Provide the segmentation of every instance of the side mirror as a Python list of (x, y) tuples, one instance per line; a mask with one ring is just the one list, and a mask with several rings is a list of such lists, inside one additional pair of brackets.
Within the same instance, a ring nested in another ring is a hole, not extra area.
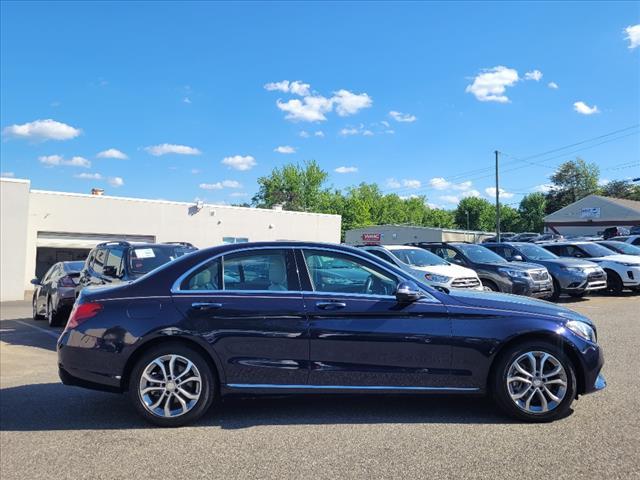
[(117, 276), (117, 270), (115, 266), (104, 266), (103, 269), (103, 275), (109, 277), (116, 278)]
[(523, 262), (524, 260), (522, 256), (518, 254), (512, 256), (512, 261)]
[(423, 297), (423, 294), (418, 287), (416, 283), (409, 281), (404, 281), (399, 283), (395, 294), (396, 298), (399, 303), (411, 303), (416, 301)]
[(34, 278), (29, 282), (33, 285), (38, 286), (42, 285), (41, 282), (38, 278)]

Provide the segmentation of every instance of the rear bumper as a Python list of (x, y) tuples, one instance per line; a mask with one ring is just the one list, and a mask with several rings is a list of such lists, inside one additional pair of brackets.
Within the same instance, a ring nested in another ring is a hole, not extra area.
[(122, 389), (118, 386), (114, 386), (103, 383), (99, 383), (91, 381), (72, 375), (60, 365), (58, 365), (58, 371), (59, 377), (64, 385), (73, 386), (77, 386), (89, 389), (114, 393), (121, 393)]

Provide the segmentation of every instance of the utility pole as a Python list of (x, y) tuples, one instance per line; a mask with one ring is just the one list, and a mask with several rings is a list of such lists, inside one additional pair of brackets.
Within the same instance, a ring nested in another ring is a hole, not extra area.
[(470, 223), (469, 210), (465, 210), (467, 223), (467, 231), (471, 230), (470, 229)]
[(499, 190), (499, 151), (495, 150), (495, 182), (496, 204), (496, 236), (497, 242), (501, 242), (500, 223), (500, 213)]

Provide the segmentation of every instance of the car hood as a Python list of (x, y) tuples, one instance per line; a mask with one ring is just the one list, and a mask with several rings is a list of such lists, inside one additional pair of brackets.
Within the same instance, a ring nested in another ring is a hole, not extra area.
[(590, 258), (590, 261), (597, 262), (603, 262), (610, 261), (614, 262), (632, 264), (636, 265), (640, 265), (640, 258), (634, 255), (616, 254), (617, 255), (612, 255), (604, 257)]
[(450, 264), (452, 265), (437, 265), (421, 267), (415, 266), (410, 266), (411, 270), (422, 272), (448, 276), (453, 278), (468, 277), (477, 277), (477, 274), (473, 270), (457, 265)]
[(521, 314), (532, 314), (550, 316), (565, 320), (578, 320), (593, 325), (592, 321), (586, 317), (574, 311), (560, 305), (546, 301), (522, 296), (495, 292), (463, 290), (452, 290), (448, 295), (454, 300), (462, 304), (483, 309), (500, 310), (505, 310), (517, 312)]
[(590, 268), (598, 265), (593, 262), (581, 259), (565, 258), (560, 258), (556, 259), (548, 259), (537, 261), (535, 262), (544, 265), (554, 265), (570, 267)]

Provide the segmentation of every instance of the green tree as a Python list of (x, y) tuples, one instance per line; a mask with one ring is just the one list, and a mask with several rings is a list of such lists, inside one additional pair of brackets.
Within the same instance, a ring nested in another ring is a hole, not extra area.
[(518, 209), (520, 216), (520, 227), (522, 231), (542, 232), (544, 224), (544, 217), (547, 209), (546, 202), (546, 196), (542, 193), (531, 193), (522, 198)]
[(598, 184), (599, 178), (599, 169), (597, 165), (593, 163), (588, 163), (577, 157), (576, 160), (569, 161), (562, 164), (550, 178), (553, 186), (547, 195), (547, 213), (552, 213), (590, 194), (597, 193), (599, 190)]
[(467, 197), (460, 201), (454, 213), (455, 223), (460, 228), (474, 230), (491, 231), (495, 230), (495, 215), (494, 206), (488, 201), (484, 199), (475, 197)]
[(305, 211), (318, 211), (322, 203), (324, 191), (324, 185), (328, 177), (327, 172), (321, 169), (314, 160), (302, 164), (287, 164), (280, 168), (275, 168), (270, 175), (258, 179), (259, 190), (252, 200), (253, 205), (262, 208), (271, 208), (275, 205), (282, 205), (284, 210)]
[(455, 228), (456, 224), (454, 211), (431, 208), (427, 208), (424, 213), (422, 223), (422, 225), (427, 227), (450, 228)]
[(640, 185), (624, 180), (614, 180), (609, 182), (600, 189), (600, 194), (609, 197), (640, 201)]

